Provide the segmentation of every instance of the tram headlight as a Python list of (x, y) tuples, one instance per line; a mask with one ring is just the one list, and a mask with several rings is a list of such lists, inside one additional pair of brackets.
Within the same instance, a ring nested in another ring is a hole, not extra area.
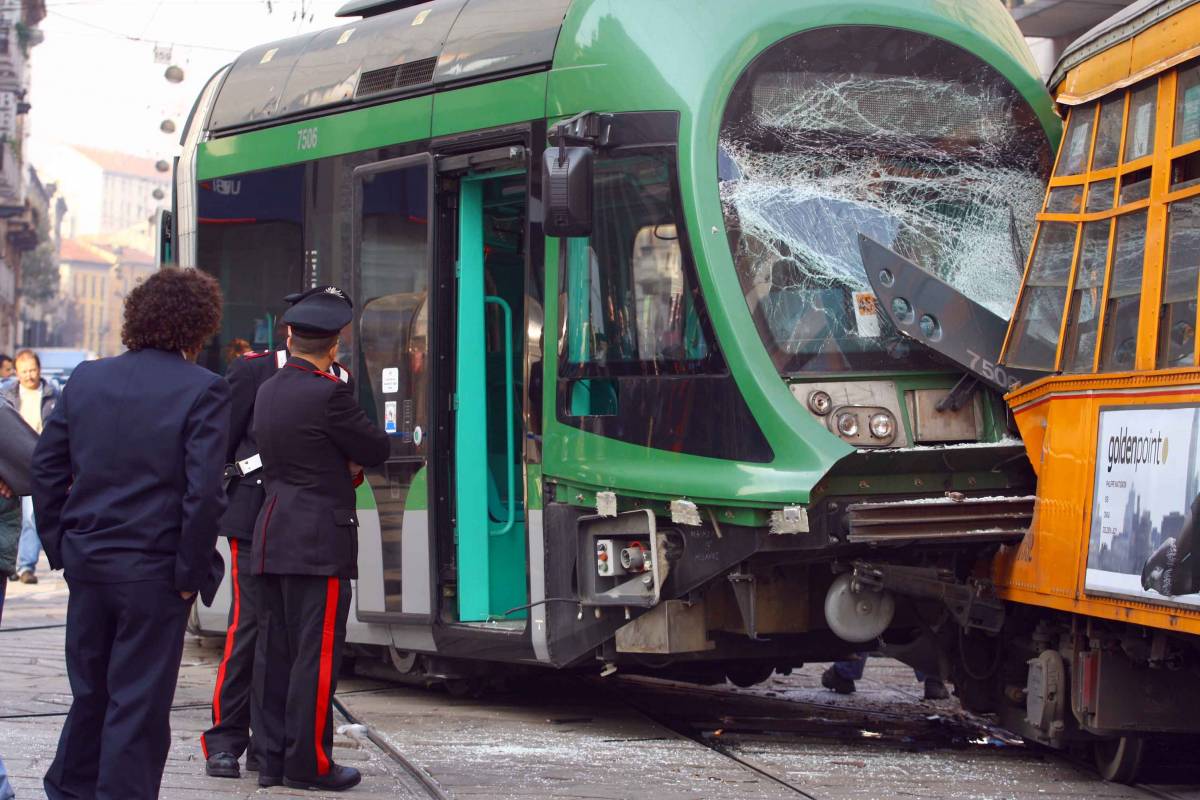
[(807, 400), (809, 408), (813, 413), (823, 417), (828, 414), (832, 407), (832, 401), (830, 396), (826, 391), (816, 390), (809, 394)]
[(890, 440), (894, 438), (896, 431), (896, 423), (894, 418), (889, 412), (880, 412), (871, 416), (869, 423), (869, 429), (872, 436), (877, 439), (884, 440)]
[(845, 437), (850, 438), (857, 436), (859, 432), (859, 423), (856, 415), (849, 412), (843, 412), (837, 416), (836, 425), (838, 433)]

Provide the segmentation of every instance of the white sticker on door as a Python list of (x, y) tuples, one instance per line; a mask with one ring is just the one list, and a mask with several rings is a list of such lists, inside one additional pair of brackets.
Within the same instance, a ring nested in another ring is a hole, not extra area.
[(389, 393), (396, 393), (399, 388), (399, 369), (395, 367), (382, 369), (382, 392), (386, 394)]

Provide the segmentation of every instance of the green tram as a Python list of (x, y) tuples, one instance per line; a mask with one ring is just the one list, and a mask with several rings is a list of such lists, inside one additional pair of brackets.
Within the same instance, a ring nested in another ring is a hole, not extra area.
[[(908, 566), (927, 579), (963, 589), (965, 566), (990, 542), (986, 519), (979, 539), (944, 541), (885, 512), (868, 520), (871, 500), (925, 500), (930, 514), (947, 513), (945, 499), (1030, 495), (1032, 476), (998, 391), (978, 385), (950, 409), (943, 402), (964, 371), (895, 328), (872, 294), (857, 239), (865, 234), (1007, 320), (1061, 125), (1024, 42), (1004, 8), (993, 0), (748, 0), (732, 5), (714, 0), (358, 0), (341, 9), (344, 26), (252, 48), (211, 79), (191, 113), (175, 175), (174, 254), (181, 265), (211, 271), (226, 290), (224, 328), (204, 360), (223, 371), (225, 345), (241, 337), (260, 349), (281, 346), (277, 322), (284, 294), (328, 282), (351, 288), (356, 315), (343, 352), (364, 408), (393, 436), (392, 457), (359, 488), (360, 563), (348, 639), (417, 678), (454, 680), (487, 674), (490, 662), (619, 668), (746, 683), (803, 663), (876, 646), (877, 631), (830, 623), (847, 602), (899, 643), (921, 628), (919, 607), (845, 583), (851, 558)], [(227, 595), (193, 621), (199, 632), (223, 632)], [(925, 334), (941, 333), (938, 319), (922, 319)]]

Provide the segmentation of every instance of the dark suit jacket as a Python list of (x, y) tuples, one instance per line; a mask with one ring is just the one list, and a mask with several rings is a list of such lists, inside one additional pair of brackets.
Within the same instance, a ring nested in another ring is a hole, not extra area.
[(309, 362), (293, 354), (286, 366), (265, 382), (258, 392), (254, 413), (254, 430), (263, 460), (267, 495), (255, 527), (253, 550), (254, 574), (327, 575), (350, 579), (357, 576), (357, 520), (354, 482), (346, 466), (349, 460), (365, 466), (379, 465), (389, 456), (390, 444), (387, 434), (370, 421), (355, 399), (351, 385), (318, 370)]
[[(254, 406), (258, 388), (278, 370), (275, 352), (247, 354), (234, 360), (227, 369), (226, 378), (232, 391), (231, 424), (225, 463), (233, 463), (250, 457), (259, 452), (252, 423)], [(254, 525), (264, 500), (263, 473), (261, 469), (249, 475), (231, 480), (227, 486), (228, 506), (220, 522), (220, 534), (249, 542), (252, 538)]]
[(210, 597), (221, 577), (215, 546), (218, 522), (225, 505), (222, 476), (229, 422), (230, 390), (224, 379), (172, 352), (148, 349), (78, 365), (40, 437), (33, 459), (34, 504), (41, 539), (52, 568), (65, 570), (68, 578), (109, 583), (159, 579), (170, 581), (178, 591), (198, 591)]

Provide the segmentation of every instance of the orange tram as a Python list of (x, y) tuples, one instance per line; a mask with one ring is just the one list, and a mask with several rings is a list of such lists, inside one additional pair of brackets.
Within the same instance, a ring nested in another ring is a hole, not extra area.
[(1105, 779), (1134, 781), (1149, 738), (1200, 732), (1200, 340), (1196, 339), (1200, 250), (1200, 2), (1142, 0), (1094, 29), (1067, 49), (1048, 82), (1067, 124), (1001, 359), (1006, 368), (1043, 373), (1006, 396), (1038, 480), (1033, 523), (1021, 542), (1003, 547), (992, 565), (992, 580), (1007, 609), (1000, 636), (957, 634), (951, 666), (960, 696), (969, 708), (997, 712), (1007, 727), (1051, 747), (1089, 746)]

